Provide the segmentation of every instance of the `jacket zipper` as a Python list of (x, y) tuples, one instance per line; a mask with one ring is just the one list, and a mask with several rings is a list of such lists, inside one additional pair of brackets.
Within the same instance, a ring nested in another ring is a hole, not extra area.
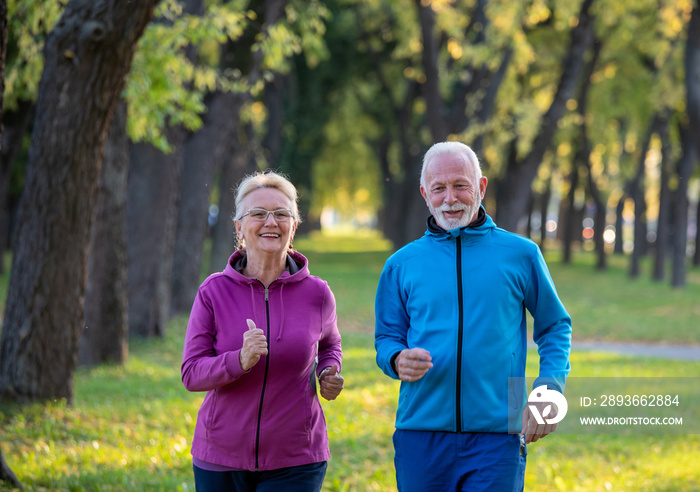
[(457, 250), (456, 255), (457, 283), (458, 307), (458, 339), (457, 356), (456, 401), (456, 433), (462, 433), (461, 418), (461, 392), (462, 356), (463, 334), (463, 296), (462, 273), (461, 242), (461, 236), (457, 236), (456, 241)]
[(259, 471), (259, 458), (260, 444), (261, 424), (263, 403), (268, 376), (270, 355), (270, 318), (269, 301), (268, 288), (265, 286), (264, 295), (265, 293), (266, 316), (266, 328), (267, 332), (266, 337), (268, 341), (268, 353), (266, 357), (263, 383), (260, 400), (256, 434), (255, 457), (255, 470)]

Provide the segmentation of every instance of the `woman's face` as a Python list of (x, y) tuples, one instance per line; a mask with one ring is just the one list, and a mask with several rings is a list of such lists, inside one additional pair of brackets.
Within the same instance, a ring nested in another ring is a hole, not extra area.
[[(267, 218), (263, 221), (255, 220), (255, 215), (261, 215), (257, 213), (246, 215), (235, 222), (236, 229), (239, 240), (245, 240), (246, 250), (261, 253), (272, 253), (285, 252), (291, 243), (297, 226), (295, 217), (285, 218), (278, 217), (285, 214), (267, 214)], [(261, 209), (267, 211), (283, 210), (291, 211), (293, 203), (280, 191), (273, 188), (260, 188), (248, 194), (242, 202), (243, 213), (247, 213), (252, 209)]]

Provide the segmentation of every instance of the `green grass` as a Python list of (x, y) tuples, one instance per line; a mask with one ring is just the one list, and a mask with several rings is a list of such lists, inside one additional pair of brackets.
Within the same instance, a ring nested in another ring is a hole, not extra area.
[[(164, 339), (132, 342), (128, 364), (79, 370), (75, 379), (75, 404), (71, 407), (59, 401), (43, 405), (0, 405), (0, 443), (6, 458), (28, 490), (67, 491), (194, 490), (189, 445), (203, 394), (189, 393), (181, 386), (179, 368), (187, 317), (173, 318)], [(373, 301), (378, 276), (388, 252), (375, 245), (378, 239), (363, 235), (354, 245), (346, 239), (345, 252), (328, 252), (327, 237), (297, 239), (295, 246), (310, 258), (311, 272), (327, 280), (336, 294), (341, 331), (343, 335), (345, 389), (338, 401), (324, 402), (332, 455), (324, 487), (325, 491), (395, 491), (392, 440), (398, 383), (384, 376), (375, 365), (373, 343)], [(700, 482), (700, 435), (554, 435), (530, 446), (525, 489), (541, 491), (698, 491)], [(678, 291), (640, 279), (630, 283), (621, 264), (602, 274), (594, 271), (586, 256), (570, 267), (551, 259), (552, 275), (574, 319), (577, 336), (600, 337), (595, 330), (604, 322), (616, 327), (616, 339), (698, 341), (693, 331), (697, 325), (684, 311), (690, 307), (690, 292), (699, 300), (697, 276), (685, 291)], [(575, 352), (572, 356), (572, 377), (634, 376), (639, 377), (700, 377), (700, 363), (629, 357), (593, 352)], [(537, 374), (537, 353), (529, 351), (528, 376)], [(661, 306), (667, 306), (664, 315), (648, 321)], [(361, 251), (362, 244), (369, 245), (370, 252)], [(12, 490), (2, 483), (0, 491)]]
[[(700, 273), (700, 269), (690, 270), (687, 276), (687, 286), (683, 289), (672, 289), (667, 282), (655, 282), (650, 279), (651, 264), (648, 258), (642, 263), (642, 273), (638, 279), (630, 279), (628, 272), (628, 257), (609, 256), (609, 268), (604, 272), (597, 272), (594, 267), (594, 257), (590, 254), (581, 254), (573, 264), (565, 265), (559, 261), (560, 254), (555, 253), (547, 256), (552, 276), (563, 301), (572, 316), (575, 338), (590, 339), (700, 344)], [(667, 269), (670, 275), (670, 265)]]

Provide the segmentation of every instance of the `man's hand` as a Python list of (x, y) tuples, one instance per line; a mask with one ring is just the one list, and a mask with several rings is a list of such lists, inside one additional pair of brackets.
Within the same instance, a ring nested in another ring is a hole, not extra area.
[(319, 378), (320, 386), (320, 394), (327, 400), (335, 400), (344, 387), (344, 378), (338, 373), (338, 369), (336, 363), (322, 371)]
[(399, 377), (402, 381), (411, 382), (421, 379), (433, 366), (432, 359), (429, 352), (422, 348), (403, 349), (396, 358), (394, 362), (397, 373)]
[(244, 333), (243, 345), (239, 354), (239, 362), (242, 369), (247, 371), (257, 364), (261, 356), (268, 354), (268, 350), (266, 338), (263, 330), (257, 328), (253, 320), (247, 318), (248, 331)]
[[(558, 413), (558, 409), (554, 403), (546, 402), (532, 402), (525, 405), (522, 416), (522, 427), (521, 434), (525, 435), (525, 440), (526, 444), (536, 441), (555, 431), (558, 425), (557, 423), (553, 424), (547, 424), (546, 419), (553, 419)], [(551, 407), (550, 412), (546, 415), (544, 425), (538, 424), (534, 416), (530, 410), (528, 405), (534, 405), (538, 410), (541, 417), (547, 405)]]

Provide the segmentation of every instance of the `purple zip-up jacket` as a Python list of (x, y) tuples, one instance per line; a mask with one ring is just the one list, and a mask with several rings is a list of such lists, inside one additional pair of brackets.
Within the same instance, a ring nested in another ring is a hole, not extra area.
[[(341, 338), (338, 332), (334, 297), (326, 282), (309, 274), (307, 258), (296, 252), (289, 253), (295, 267), (286, 271), (266, 289), (260, 281), (243, 276), (233, 267), (243, 260), (240, 249), (232, 255), (224, 271), (207, 278), (199, 288), (188, 324), (181, 369), (182, 381), (187, 390), (208, 392), (199, 411), (191, 451), (194, 458), (209, 463), (243, 470), (267, 470), (326, 461), (330, 456), (325, 420), (316, 389), (316, 376), (324, 369), (334, 364), (341, 368)], [(248, 317), (267, 335), (269, 353), (246, 373), (240, 368), (239, 356)]]

